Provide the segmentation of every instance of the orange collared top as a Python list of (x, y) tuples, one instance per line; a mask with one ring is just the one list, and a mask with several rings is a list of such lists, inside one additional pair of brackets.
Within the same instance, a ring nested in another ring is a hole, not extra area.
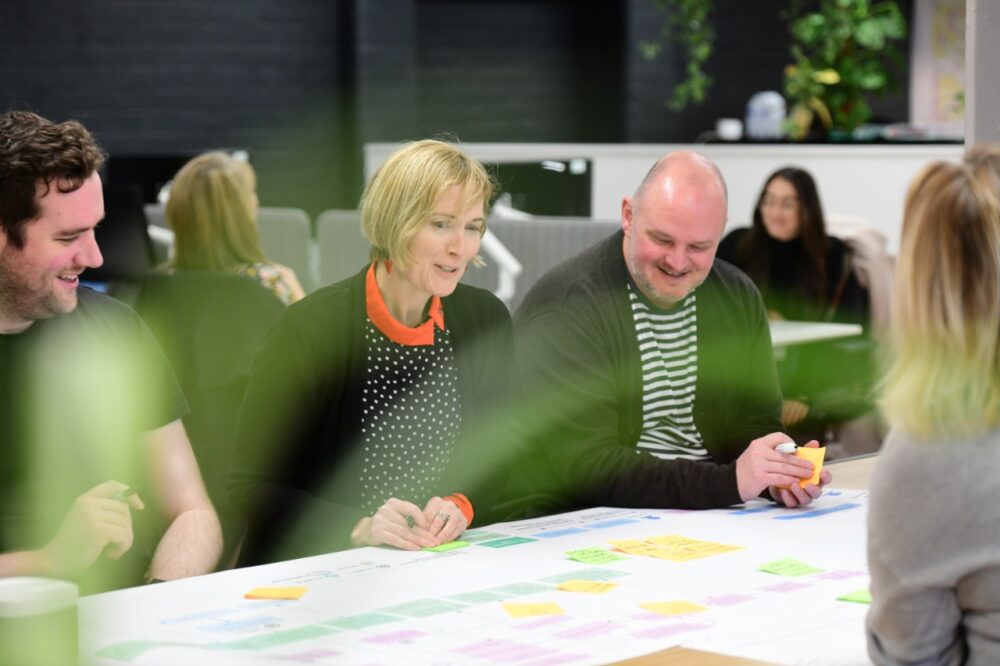
[(440, 330), (445, 330), (444, 312), (440, 297), (433, 296), (430, 305), (427, 320), (415, 327), (409, 327), (398, 321), (388, 310), (376, 281), (375, 263), (372, 263), (366, 275), (366, 314), (378, 330), (395, 343), (408, 346), (425, 346), (434, 344), (434, 328), (435, 324)]

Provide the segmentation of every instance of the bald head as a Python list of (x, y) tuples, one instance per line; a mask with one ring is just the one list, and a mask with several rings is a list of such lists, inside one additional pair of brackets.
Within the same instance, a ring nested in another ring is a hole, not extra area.
[(648, 191), (656, 190), (662, 193), (674, 194), (679, 190), (688, 190), (699, 195), (721, 197), (723, 206), (728, 207), (728, 191), (722, 173), (713, 161), (696, 152), (683, 150), (668, 153), (662, 157), (651, 167), (635, 192), (633, 199), (637, 204)]

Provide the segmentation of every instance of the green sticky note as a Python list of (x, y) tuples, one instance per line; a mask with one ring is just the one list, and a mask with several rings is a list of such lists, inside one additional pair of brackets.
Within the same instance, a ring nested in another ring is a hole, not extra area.
[(511, 584), (494, 588), (491, 591), (514, 596), (529, 595), (541, 592), (549, 592), (553, 590), (552, 586), (529, 582)]
[(837, 597), (837, 600), (863, 604), (871, 604), (872, 600), (870, 590), (867, 588), (863, 588)]
[(503, 538), (505, 535), (497, 533), (480, 530), (467, 530), (460, 535), (462, 541), (474, 544), (480, 542)]
[(467, 547), (471, 544), (465, 541), (451, 541), (453, 542), (444, 543), (437, 546), (424, 548), (421, 550), (432, 552), (446, 552)]
[(599, 565), (626, 559), (624, 556), (602, 548), (596, 547), (568, 551), (566, 554), (569, 558), (582, 563)]
[(477, 545), (495, 548), (502, 548), (536, 541), (536, 539), (521, 537), (509, 537), (501, 539), (482, 542)]
[(590, 568), (547, 577), (540, 580), (557, 584), (571, 580), (579, 580), (606, 581), (618, 577), (630, 575), (628, 572), (599, 568)]
[(823, 569), (811, 565), (791, 557), (785, 557), (762, 565), (758, 570), (764, 572), (783, 576), (792, 577), (807, 575), (824, 571)]
[(425, 617), (449, 612), (465, 608), (462, 604), (435, 599), (423, 599), (380, 609), (382, 612), (409, 617)]
[(96, 655), (100, 657), (120, 661), (128, 662), (133, 660), (145, 653), (151, 650), (162, 647), (189, 645), (184, 643), (157, 641), (129, 640), (106, 646), (97, 651)]
[(338, 632), (337, 628), (315, 625), (311, 625), (302, 627), (265, 634), (218, 644), (218, 647), (241, 650), (261, 650), (290, 644), (296, 642), (318, 638)]
[(339, 618), (325, 622), (322, 624), (347, 629), (361, 629), (390, 622), (400, 621), (399, 617), (382, 613), (372, 612), (357, 615)]
[(472, 591), (448, 596), (447, 599), (467, 604), (477, 604), (490, 603), (498, 601), (502, 601), (508, 599), (509, 595), (491, 591)]

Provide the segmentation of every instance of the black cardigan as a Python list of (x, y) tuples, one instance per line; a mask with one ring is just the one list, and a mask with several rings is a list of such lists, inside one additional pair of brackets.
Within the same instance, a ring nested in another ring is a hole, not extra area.
[[(365, 329), (365, 269), (353, 277), (315, 292), (289, 308), (278, 321), (258, 357), (243, 404), (235, 444), (229, 490), (231, 501), (246, 517), (250, 527), (240, 562), (250, 564), (313, 554), (350, 547), (350, 531), (361, 518), (359, 484), (362, 377), (366, 362)], [(498, 405), (508, 389), (513, 346), (510, 315), (502, 302), (485, 290), (460, 284), (453, 294), (442, 299), (445, 321), (454, 345), (462, 407), (462, 430), (437, 494), (464, 493), (474, 505), (476, 525), (490, 519), (497, 476), (503, 472), (507, 431)]]
[(598, 505), (646, 507), (711, 508), (739, 503), (734, 461), (753, 439), (781, 429), (779, 418), (781, 402), (766, 316), (759, 294), (751, 282), (731, 265), (717, 259), (705, 282), (697, 290), (698, 365), (694, 418), (712, 462), (660, 459), (635, 449), (642, 428), (642, 376), (638, 345), (626, 288), (629, 278), (622, 251), (621, 231), (550, 271), (528, 294), (515, 316), (520, 375), (525, 397), (525, 417), (521, 419), (530, 448), (525, 459), (533, 478), (511, 491), (531, 497), (520, 515)]

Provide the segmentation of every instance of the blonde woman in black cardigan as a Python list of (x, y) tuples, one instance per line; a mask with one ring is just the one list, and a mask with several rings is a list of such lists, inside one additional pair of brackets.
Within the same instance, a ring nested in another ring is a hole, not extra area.
[(455, 540), (469, 524), (488, 516), (504, 452), (502, 417), (498, 414), (512, 357), (511, 322), (505, 306), (489, 292), (458, 283), (468, 265), (476, 260), (493, 185), (483, 168), (450, 143), (429, 140), (409, 144), (390, 157), (368, 184), (361, 201), (362, 229), (372, 245), (370, 264), (352, 278), (318, 291), (291, 307), (279, 320), (257, 362), (243, 407), (229, 492), (251, 526), (242, 561), (253, 563), (363, 545), (385, 545), (410, 550)]

